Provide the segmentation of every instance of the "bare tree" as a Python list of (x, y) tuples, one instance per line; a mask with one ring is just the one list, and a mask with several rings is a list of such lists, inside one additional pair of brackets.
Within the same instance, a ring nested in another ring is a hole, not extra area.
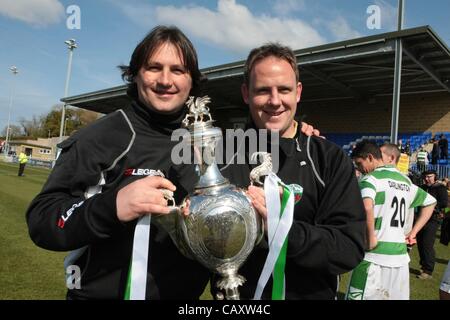
[[(11, 140), (18, 137), (23, 136), (22, 128), (20, 126), (16, 125), (10, 125), (10, 131), (9, 140)], [(6, 137), (7, 127), (5, 126), (2, 131), (2, 133), (1, 133), (3, 137)]]
[(43, 131), (43, 124), (44, 116), (39, 116), (33, 115), (32, 119), (31, 120), (27, 120), (24, 118), (20, 118), (19, 122), (23, 129), (24, 135), (28, 137), (35, 138), (45, 136), (45, 134)]

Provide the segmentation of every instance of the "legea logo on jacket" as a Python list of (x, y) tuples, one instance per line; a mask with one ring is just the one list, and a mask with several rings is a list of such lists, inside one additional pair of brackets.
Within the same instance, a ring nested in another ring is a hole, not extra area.
[(125, 176), (161, 176), (161, 172), (160, 170), (148, 169), (143, 169), (137, 168), (139, 169), (130, 168), (128, 169), (126, 169), (124, 173)]
[(62, 229), (64, 228), (65, 224), (65, 223), (70, 217), (73, 213), (75, 209), (81, 206), (84, 202), (85, 201), (81, 201), (81, 202), (73, 204), (72, 207), (63, 214), (61, 216), (57, 223), (58, 227)]

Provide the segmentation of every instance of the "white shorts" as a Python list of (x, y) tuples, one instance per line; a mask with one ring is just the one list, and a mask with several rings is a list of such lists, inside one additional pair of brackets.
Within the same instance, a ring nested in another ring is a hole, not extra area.
[(443, 276), (440, 286), (440, 290), (441, 290), (447, 293), (450, 293), (450, 260), (449, 262)]
[(409, 277), (409, 264), (399, 267), (390, 267), (378, 265), (364, 260), (352, 271), (349, 285), (346, 297), (347, 300), (409, 300), (410, 296)]

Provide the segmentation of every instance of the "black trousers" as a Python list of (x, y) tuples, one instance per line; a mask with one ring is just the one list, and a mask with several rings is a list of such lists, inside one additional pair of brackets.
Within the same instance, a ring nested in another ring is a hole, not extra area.
[(440, 158), (443, 159), (447, 160), (448, 158), (448, 150), (442, 148), (441, 151)]
[(420, 173), (423, 173), (421, 172), (425, 171), (426, 167), (425, 163), (419, 162), (417, 164), (417, 168)]
[(432, 217), (417, 235), (417, 243), (420, 259), (420, 263), (423, 271), (431, 275), (434, 270), (435, 262), (435, 254), (434, 245), (437, 231), (439, 227), (438, 221), (433, 217)]
[(26, 163), (20, 163), (19, 166), (18, 176), (22, 176), (25, 168)]

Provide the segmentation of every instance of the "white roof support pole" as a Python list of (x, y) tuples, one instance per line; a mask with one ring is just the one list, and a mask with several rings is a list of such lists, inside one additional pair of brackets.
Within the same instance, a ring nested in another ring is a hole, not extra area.
[[(395, 44), (395, 63), (394, 86), (391, 123), (391, 143), (397, 144), (398, 140), (399, 111), (400, 107), (401, 82), (402, 68), (402, 57), (403, 51), (401, 38), (397, 38)], [(404, 15), (404, 0), (398, 0), (398, 31), (401, 31), (403, 27)]]

